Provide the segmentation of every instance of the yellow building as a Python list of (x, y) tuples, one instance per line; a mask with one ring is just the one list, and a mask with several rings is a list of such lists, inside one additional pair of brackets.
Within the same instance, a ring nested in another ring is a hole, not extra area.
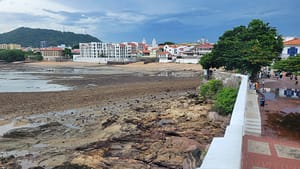
[(21, 49), (21, 45), (19, 44), (0, 44), (0, 49), (12, 50), (13, 49)]

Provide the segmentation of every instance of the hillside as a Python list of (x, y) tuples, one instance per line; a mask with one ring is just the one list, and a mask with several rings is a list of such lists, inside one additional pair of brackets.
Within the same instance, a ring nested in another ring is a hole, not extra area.
[(77, 34), (70, 32), (64, 32), (52, 30), (44, 29), (35, 29), (23, 27), (22, 27), (6, 33), (0, 34), (0, 44), (5, 43), (12, 43), (21, 44), (22, 47), (40, 47), (40, 42), (42, 41), (46, 41), (48, 47), (49, 46), (55, 46), (59, 45), (64, 44), (68, 46), (72, 46), (76, 45), (81, 42), (81, 43), (88, 42), (96, 42), (101, 41), (98, 39), (90, 35), (82, 34)]

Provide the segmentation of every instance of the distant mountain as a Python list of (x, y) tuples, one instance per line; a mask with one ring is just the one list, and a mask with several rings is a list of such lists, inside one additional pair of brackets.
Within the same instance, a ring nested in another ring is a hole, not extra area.
[(44, 29), (35, 29), (23, 27), (14, 30), (6, 33), (0, 34), (0, 44), (5, 43), (12, 43), (21, 44), (22, 47), (40, 47), (40, 42), (42, 41), (46, 41), (47, 46), (55, 46), (59, 45), (64, 44), (67, 46), (72, 46), (80, 44), (78, 43), (93, 42), (97, 42), (101, 41), (97, 38), (90, 35), (84, 34), (77, 34), (70, 32), (64, 32), (52, 30)]

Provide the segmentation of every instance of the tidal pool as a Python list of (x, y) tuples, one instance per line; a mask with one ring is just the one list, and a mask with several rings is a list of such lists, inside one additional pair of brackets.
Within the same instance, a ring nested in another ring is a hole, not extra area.
[(52, 82), (49, 80), (43, 79), (43, 77), (22, 72), (0, 72), (0, 92), (39, 92), (54, 91), (58, 91), (71, 90), (74, 88), (57, 84), (52, 84), (48, 82)]

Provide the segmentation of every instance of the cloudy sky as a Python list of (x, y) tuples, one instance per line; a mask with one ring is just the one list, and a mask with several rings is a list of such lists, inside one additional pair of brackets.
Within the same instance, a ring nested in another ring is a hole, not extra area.
[(295, 36), (300, 37), (300, 20), (298, 14), (300, 10), (300, 0), (146, 0), (42, 0), (0, 0), (0, 33), (8, 32), (19, 27), (44, 28), (90, 34), (105, 42), (136, 41), (141, 41), (144, 36), (149, 43), (154, 37), (159, 42), (171, 41), (176, 42), (187, 42), (196, 41), (202, 38), (206, 38), (211, 42), (216, 42), (219, 36), (225, 31), (239, 25), (246, 25), (253, 19), (261, 19), (277, 29), (279, 33), (285, 36)]

